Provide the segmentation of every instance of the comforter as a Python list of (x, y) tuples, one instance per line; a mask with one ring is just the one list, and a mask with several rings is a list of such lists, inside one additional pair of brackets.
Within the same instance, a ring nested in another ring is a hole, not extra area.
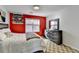
[(2, 44), (3, 50), (5, 53), (31, 53), (39, 50), (43, 50), (45, 47), (45, 45), (43, 41), (39, 38), (32, 38), (34, 39), (31, 38), (30, 40), (26, 41), (26, 37), (25, 34), (14, 34), (14, 35), (10, 37), (6, 37), (6, 38), (2, 40)]

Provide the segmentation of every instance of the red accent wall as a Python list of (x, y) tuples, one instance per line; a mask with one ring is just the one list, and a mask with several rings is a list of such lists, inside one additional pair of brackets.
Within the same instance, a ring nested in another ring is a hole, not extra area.
[(10, 15), (10, 28), (11, 32), (20, 33), (25, 33), (25, 20), (26, 18), (39, 19), (40, 21), (40, 32), (37, 32), (38, 34), (42, 36), (43, 34), (44, 36), (44, 31), (46, 28), (46, 17), (40, 16), (28, 15), (24, 14), (23, 17), (24, 23), (22, 24), (13, 24), (12, 22), (12, 18), (13, 14), (11, 12)]
[[(12, 13), (10, 13), (10, 30), (11, 30), (11, 32), (14, 32), (14, 33), (25, 33), (25, 21), (24, 21), (24, 24), (14, 24), (12, 23), (12, 17), (13, 17), (13, 14)], [(23, 20), (24, 20), (24, 19)]]

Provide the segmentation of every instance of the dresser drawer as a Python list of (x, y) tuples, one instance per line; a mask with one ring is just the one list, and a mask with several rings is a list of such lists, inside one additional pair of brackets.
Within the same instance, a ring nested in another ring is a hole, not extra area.
[(55, 42), (57, 44), (62, 44), (62, 31), (49, 31), (47, 34), (47, 35), (50, 41), (51, 40), (53, 42)]

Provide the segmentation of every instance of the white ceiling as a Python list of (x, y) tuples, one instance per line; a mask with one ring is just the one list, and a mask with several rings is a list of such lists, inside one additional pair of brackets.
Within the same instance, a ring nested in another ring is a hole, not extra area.
[(34, 11), (33, 9), (33, 5), (5, 5), (2, 7), (6, 8), (7, 11), (12, 12), (22, 13), (27, 14), (40, 15), (46, 16), (52, 13), (63, 9), (69, 7), (68, 5), (40, 5), (40, 10), (38, 11)]

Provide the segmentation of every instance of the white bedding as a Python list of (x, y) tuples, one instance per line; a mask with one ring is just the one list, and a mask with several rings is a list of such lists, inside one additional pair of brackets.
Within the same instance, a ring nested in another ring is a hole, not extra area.
[(15, 53), (20, 52), (22, 51), (18, 51), (22, 49), (21, 48), (24, 42), (25, 43), (26, 42), (26, 38), (24, 34), (17, 34), (19, 35), (16, 34), (10, 37), (6, 37), (5, 39), (2, 39), (2, 43), (4, 52), (17, 52)]
[[(10, 36), (6, 37), (2, 39), (2, 46), (3, 46), (3, 51), (7, 53), (8, 52), (8, 53), (27, 53), (28, 52), (28, 53), (34, 52), (39, 50), (43, 50), (43, 47), (45, 46), (44, 42), (40, 38), (35, 38), (28, 41), (26, 41), (26, 35), (24, 34), (11, 33), (11, 36), (10, 33), (9, 34)], [(7, 35), (8, 35), (8, 34)]]
[[(6, 39), (10, 41), (3, 41), (4, 43), (3, 44), (5, 51), (5, 52), (16, 53), (29, 53), (34, 52), (39, 50), (43, 50), (44, 44), (41, 40), (42, 39), (35, 38), (28, 41), (22, 40), (23, 39), (17, 40), (17, 38), (8, 38)], [(15, 40), (14, 41), (14, 39), (15, 39)]]

